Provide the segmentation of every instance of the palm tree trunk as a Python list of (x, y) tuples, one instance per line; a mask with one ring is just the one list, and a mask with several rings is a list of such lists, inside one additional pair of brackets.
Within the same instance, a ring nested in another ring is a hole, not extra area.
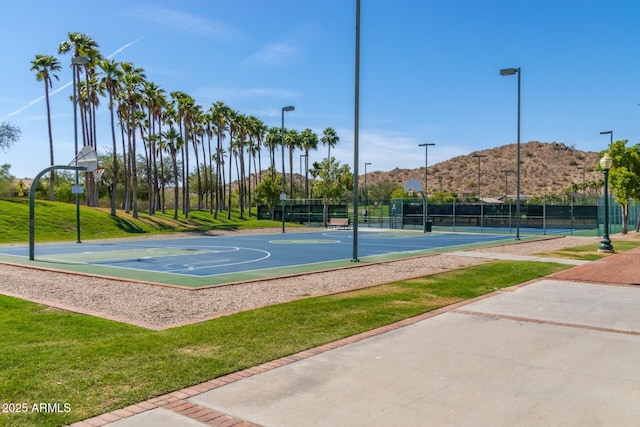
[(202, 210), (202, 186), (201, 173), (197, 143), (197, 137), (194, 131), (192, 139), (196, 163), (197, 181), (197, 195), (198, 193), (197, 206), (198, 210)]
[(113, 151), (112, 156), (112, 163), (113, 161), (112, 170), (113, 175), (112, 178), (112, 191), (110, 205), (111, 203), (111, 215), (115, 217), (117, 216), (117, 211), (116, 207), (117, 199), (118, 166), (117, 151), (117, 146), (115, 132), (115, 122), (113, 100), (113, 95), (111, 90), (109, 90), (109, 100), (110, 118), (110, 122), (112, 138), (112, 147)]
[(227, 219), (231, 219), (231, 214), (232, 194), (231, 196), (232, 191), (231, 187), (232, 183), (232, 166), (231, 166), (233, 154), (233, 150), (231, 146), (230, 145), (229, 156), (229, 179), (228, 186), (229, 184), (228, 199), (228, 208)]
[(131, 165), (131, 188), (132, 210), (132, 217), (137, 219), (138, 215), (137, 178), (136, 153), (136, 148), (135, 127), (132, 125), (130, 133), (130, 153), (129, 157)]
[(173, 164), (174, 174), (174, 213), (173, 218), (176, 219), (178, 218), (179, 190), (179, 177), (180, 175), (178, 169), (176, 148), (172, 146), (171, 149), (171, 155)]
[[(124, 180), (124, 186), (123, 203), (122, 208), (126, 213), (130, 212), (130, 171), (128, 160), (129, 159), (128, 152), (126, 145), (125, 132), (125, 127), (121, 120), (121, 136), (123, 151)], [(128, 139), (128, 131), (126, 137)]]
[[(48, 129), (49, 142), (50, 154), (50, 165), (53, 166), (54, 164), (54, 153), (52, 131), (49, 96), (49, 92), (48, 87), (49, 83), (47, 79), (44, 79), (45, 87), (45, 93), (47, 113)], [(55, 172), (53, 169), (50, 174), (49, 191), (50, 189), (50, 200), (53, 201), (55, 200)]]

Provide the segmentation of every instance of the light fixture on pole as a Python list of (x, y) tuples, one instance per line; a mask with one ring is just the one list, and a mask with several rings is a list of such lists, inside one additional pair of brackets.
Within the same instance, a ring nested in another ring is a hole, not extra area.
[(610, 134), (610, 146), (612, 145), (613, 141), (613, 131), (611, 130), (607, 131), (603, 131), (599, 133), (602, 135)]
[(419, 147), (425, 147), (425, 184), (424, 188), (425, 200), (426, 200), (425, 205), (424, 216), (425, 224), (428, 217), (428, 146), (435, 146), (435, 143), (424, 143), (422, 144), (418, 144)]
[(282, 208), (282, 233), (285, 233), (285, 202), (286, 198), (285, 187), (285, 162), (284, 149), (285, 145), (284, 138), (285, 133), (284, 120), (284, 115), (285, 111), (292, 111), (295, 109), (294, 106), (286, 106), (282, 107), (281, 114), (282, 112), (281, 133), (282, 157), (282, 176), (281, 181), (282, 187), (280, 196)]
[(600, 252), (613, 253), (614, 251), (609, 235), (609, 219), (608, 210), (609, 206), (608, 199), (608, 175), (613, 163), (612, 159), (606, 152), (600, 161), (600, 165), (603, 171), (604, 177), (604, 219), (603, 232), (600, 244), (598, 250)]
[(520, 211), (521, 207), (520, 198), (520, 113), (521, 73), (521, 69), (519, 68), (508, 68), (500, 70), (500, 76), (509, 76), (514, 74), (518, 74), (517, 93), (517, 154), (516, 183), (516, 240), (520, 240), (520, 227), (521, 215)]
[[(75, 152), (76, 160), (79, 152), (78, 147), (77, 114), (77, 80), (76, 76), (77, 72), (77, 67), (88, 64), (91, 60), (89, 57), (83, 56), (74, 56), (71, 61), (73, 78), (73, 104), (74, 138)], [(76, 198), (76, 219), (77, 239), (76, 243), (81, 243), (80, 220), (80, 194), (78, 189), (79, 187), (79, 174), (78, 170), (75, 170), (75, 190), (74, 190)], [(77, 160), (75, 165), (77, 166)]]

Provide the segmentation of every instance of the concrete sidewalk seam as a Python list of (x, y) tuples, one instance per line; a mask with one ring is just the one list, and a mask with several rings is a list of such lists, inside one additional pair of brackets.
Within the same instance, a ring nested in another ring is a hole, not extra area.
[(636, 331), (624, 330), (586, 325), (537, 319), (523, 317), (489, 313), (480, 312), (468, 310), (459, 309), (452, 312), (465, 315), (476, 316), (495, 319), (499, 319), (530, 323), (542, 324), (555, 326), (566, 327), (612, 333), (636, 336), (640, 336), (640, 332)]

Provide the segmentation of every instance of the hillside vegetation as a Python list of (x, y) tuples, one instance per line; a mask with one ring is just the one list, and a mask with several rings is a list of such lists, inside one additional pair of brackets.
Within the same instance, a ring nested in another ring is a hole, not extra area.
[[(521, 144), (521, 193), (533, 196), (558, 195), (563, 193), (575, 184), (582, 186), (583, 177), (588, 190), (590, 181), (594, 185), (602, 181), (602, 173), (595, 169), (600, 158), (598, 152), (586, 152), (558, 143), (529, 142)], [(428, 175), (429, 192), (439, 191), (454, 192), (460, 195), (477, 195), (478, 179), (478, 159), (474, 155), (485, 156), (480, 158), (480, 189), (483, 197), (490, 196), (500, 196), (505, 194), (505, 170), (513, 171), (507, 173), (507, 194), (515, 195), (516, 181), (516, 162), (517, 144), (511, 144), (489, 149), (476, 151), (464, 156), (460, 156), (429, 166)], [(424, 182), (425, 171), (423, 167), (415, 169), (394, 169), (388, 172), (374, 171), (367, 174), (368, 185), (374, 185), (378, 182), (387, 179), (401, 186), (411, 178)]]

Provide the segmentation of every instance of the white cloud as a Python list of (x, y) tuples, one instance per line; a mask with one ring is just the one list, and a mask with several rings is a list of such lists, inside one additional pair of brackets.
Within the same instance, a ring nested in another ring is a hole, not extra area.
[(186, 31), (202, 35), (209, 37), (222, 38), (230, 37), (236, 35), (236, 30), (226, 25), (192, 14), (172, 9), (156, 6), (147, 5), (143, 6), (139, 6), (131, 10), (130, 14), (137, 18), (145, 20), (182, 31)]
[(260, 64), (270, 66), (279, 66), (287, 63), (289, 59), (300, 55), (300, 50), (298, 46), (292, 43), (281, 42), (279, 43), (272, 43), (264, 45), (259, 51), (246, 58), (245, 62), (252, 64)]

